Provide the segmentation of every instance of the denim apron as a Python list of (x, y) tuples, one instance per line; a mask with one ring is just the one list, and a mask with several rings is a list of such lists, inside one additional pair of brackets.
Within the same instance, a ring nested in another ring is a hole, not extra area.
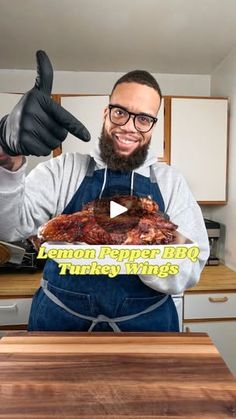
[[(28, 327), (29, 331), (130, 331), (179, 331), (178, 315), (172, 297), (154, 290), (143, 283), (137, 275), (119, 275), (114, 278), (110, 278), (105, 275), (70, 275), (68, 271), (67, 275), (60, 275), (58, 266), (55, 261), (48, 259), (45, 265), (41, 286), (36, 293), (32, 303)], [(150, 177), (148, 178), (133, 172), (123, 172), (106, 169), (95, 170), (95, 161), (91, 158), (85, 178), (65, 209), (62, 213), (69, 214), (81, 210), (83, 205), (102, 196), (113, 196), (118, 194), (127, 195), (133, 194), (140, 197), (145, 196), (151, 196), (153, 200), (157, 202), (161, 211), (165, 211), (163, 198), (156, 182), (152, 166), (150, 166)]]

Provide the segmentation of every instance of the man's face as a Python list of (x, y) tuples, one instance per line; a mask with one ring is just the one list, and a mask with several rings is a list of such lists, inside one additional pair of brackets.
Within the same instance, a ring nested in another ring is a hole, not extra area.
[[(145, 133), (138, 131), (134, 125), (134, 120), (132, 116), (125, 125), (119, 126), (111, 122), (109, 116), (109, 110), (107, 107), (104, 112), (104, 123), (100, 141), (100, 149), (103, 160), (107, 163), (110, 168), (117, 170), (132, 170), (142, 164), (146, 157), (153, 129)], [(130, 112), (137, 114), (146, 114), (150, 116), (156, 117), (160, 104), (160, 98), (158, 92), (149, 86), (133, 83), (120, 83), (115, 89), (110, 99), (110, 104), (123, 108)]]

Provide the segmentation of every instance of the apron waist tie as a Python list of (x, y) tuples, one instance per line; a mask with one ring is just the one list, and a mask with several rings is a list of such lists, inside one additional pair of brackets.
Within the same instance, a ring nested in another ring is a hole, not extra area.
[(116, 322), (121, 322), (135, 318), (139, 316), (150, 312), (161, 306), (161, 305), (165, 303), (169, 296), (170, 295), (166, 295), (160, 300), (157, 303), (153, 304), (146, 309), (135, 314), (124, 316), (114, 318), (110, 318), (100, 313), (97, 317), (95, 317), (84, 315), (69, 308), (48, 289), (48, 281), (42, 278), (41, 282), (41, 286), (44, 292), (51, 301), (52, 301), (63, 309), (71, 314), (76, 316), (82, 319), (91, 321), (92, 323), (87, 332), (91, 332), (98, 322), (107, 322), (114, 332), (121, 332)]

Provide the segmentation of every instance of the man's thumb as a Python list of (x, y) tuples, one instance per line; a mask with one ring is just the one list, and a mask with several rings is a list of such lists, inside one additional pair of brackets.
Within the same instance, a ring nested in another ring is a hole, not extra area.
[(53, 68), (51, 63), (47, 55), (44, 51), (40, 50), (36, 52), (37, 66), (37, 75), (35, 83), (35, 88), (36, 88), (46, 94), (49, 95), (51, 94), (53, 81)]

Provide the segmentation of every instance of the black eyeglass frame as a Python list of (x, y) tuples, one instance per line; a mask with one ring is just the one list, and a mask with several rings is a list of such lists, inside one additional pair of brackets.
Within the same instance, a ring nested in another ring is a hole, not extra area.
[[(145, 133), (149, 132), (151, 130), (158, 120), (158, 118), (157, 118), (145, 113), (141, 113), (135, 114), (137, 113), (130, 112), (125, 108), (119, 105), (113, 104), (108, 104), (110, 121), (114, 124), (118, 126), (124, 126), (129, 121), (131, 116), (134, 116), (133, 121), (135, 129), (140, 132)], [(125, 123), (121, 124), (115, 123), (111, 118), (111, 112), (113, 108), (117, 108), (127, 112), (128, 116), (128, 118)], [(150, 128), (146, 131), (141, 130), (136, 127), (136, 118), (139, 116), (146, 116), (152, 119), (153, 120)]]

